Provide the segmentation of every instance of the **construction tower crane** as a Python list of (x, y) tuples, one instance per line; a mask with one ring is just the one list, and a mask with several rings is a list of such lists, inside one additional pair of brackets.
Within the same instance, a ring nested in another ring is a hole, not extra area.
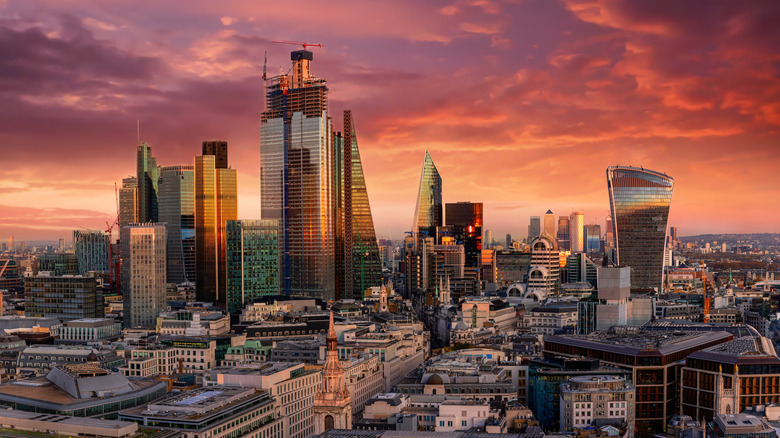
[(306, 50), (307, 47), (323, 47), (323, 45), (322, 44), (318, 44), (305, 42), (294, 41), (284, 40), (279, 40), (275, 41), (271, 41), (274, 43), (285, 44), (296, 45), (302, 47), (303, 50)]
[(109, 238), (108, 245), (108, 261), (109, 279), (111, 287), (113, 288), (119, 284), (119, 262), (114, 263), (113, 259), (112, 242), (112, 232), (114, 227), (119, 225), (119, 211), (118, 188), (115, 181), (116, 217), (110, 225), (108, 221), (105, 222), (107, 227), (106, 232)]

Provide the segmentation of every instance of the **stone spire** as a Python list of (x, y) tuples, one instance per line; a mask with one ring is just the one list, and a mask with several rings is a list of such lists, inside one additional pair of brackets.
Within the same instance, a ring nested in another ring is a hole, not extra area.
[(330, 314), (329, 327), (326, 338), (327, 344), (327, 351), (326, 360), (322, 370), (322, 386), (315, 396), (314, 405), (315, 433), (320, 434), (331, 429), (352, 429), (351, 397), (344, 380), (344, 372), (341, 366), (338, 355), (337, 337), (335, 328), (332, 308)]

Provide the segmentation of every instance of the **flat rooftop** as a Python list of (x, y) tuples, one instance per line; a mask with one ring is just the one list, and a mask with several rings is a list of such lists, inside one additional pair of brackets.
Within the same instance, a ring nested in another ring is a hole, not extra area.
[(726, 332), (694, 331), (664, 331), (630, 330), (634, 327), (630, 327), (626, 330), (597, 332), (586, 335), (562, 335), (549, 337), (545, 342), (595, 349), (621, 354), (636, 355), (640, 353), (655, 352), (662, 355), (667, 355), (699, 346), (711, 342), (726, 340), (733, 335)]

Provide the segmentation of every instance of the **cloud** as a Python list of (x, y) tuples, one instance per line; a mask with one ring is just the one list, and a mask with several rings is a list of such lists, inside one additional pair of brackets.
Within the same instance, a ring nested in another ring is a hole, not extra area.
[(224, 16), (220, 18), (220, 22), (225, 26), (230, 26), (234, 24), (239, 20), (237, 19), (232, 17)]
[(102, 21), (89, 17), (83, 19), (84, 25), (106, 31), (114, 31), (118, 29), (115, 25)]

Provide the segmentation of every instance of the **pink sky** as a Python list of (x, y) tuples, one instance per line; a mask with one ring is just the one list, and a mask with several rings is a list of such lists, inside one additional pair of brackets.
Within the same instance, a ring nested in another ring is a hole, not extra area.
[(603, 223), (609, 209), (604, 170), (610, 164), (631, 164), (665, 172), (676, 179), (670, 222), (684, 235), (712, 232), (780, 232), (779, 196), (780, 148), (780, 3), (773, 1), (550, 0), (422, 2), (402, 1), (284, 2), (176, 0), (166, 2), (53, 0), (0, 0), (0, 242), (14, 233), (16, 240), (70, 238), (73, 229), (103, 227), (115, 210), (113, 184), (135, 171), (136, 119), (141, 121), (141, 139), (151, 144), (160, 165), (191, 164), (205, 138), (229, 141), (229, 162), (239, 173), (239, 217), (259, 218), (259, 115), (263, 108), (261, 74), (264, 50), (271, 75), (289, 67), (289, 47), (271, 40), (299, 40), (325, 44), (314, 50), (313, 72), (329, 81), (331, 110), (338, 127), (344, 109), (353, 111), (378, 237), (400, 238), (411, 225), (424, 151), (428, 148), (444, 180), (444, 202), (469, 201), (485, 203), (485, 225), (499, 241), (507, 231), (518, 237), (526, 233), (529, 216), (585, 210), (586, 223)]

